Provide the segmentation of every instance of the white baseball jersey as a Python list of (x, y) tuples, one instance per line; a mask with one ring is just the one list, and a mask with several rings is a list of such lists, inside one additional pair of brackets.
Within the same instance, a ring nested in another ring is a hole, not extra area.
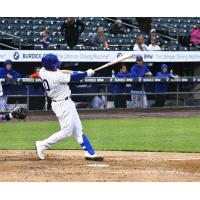
[(44, 67), (40, 69), (39, 75), (42, 80), (43, 85), (47, 93), (47, 94), (52, 100), (57, 101), (65, 99), (65, 98), (70, 96), (71, 92), (71, 91), (69, 88), (68, 84), (70, 81), (70, 74), (65, 74), (61, 72), (59, 71), (61, 70), (54, 71), (50, 71), (46, 70)]
[(48, 96), (53, 100), (52, 105), (52, 109), (56, 115), (59, 121), (61, 130), (59, 132), (55, 133), (51, 136), (45, 140), (42, 141), (43, 144), (45, 148), (49, 148), (51, 145), (55, 144), (59, 141), (67, 138), (71, 136), (72, 132), (74, 134), (75, 138), (79, 144), (83, 143), (82, 133), (83, 135), (82, 129), (82, 125), (79, 117), (74, 103), (70, 98), (66, 100), (65, 99), (65, 98), (70, 96), (71, 92), (67, 83), (69, 83), (70, 79), (70, 74), (65, 74), (58, 70), (56, 71), (49, 71), (44, 68), (41, 68), (39, 75), (42, 80), (44, 88), (46, 89), (47, 93)]

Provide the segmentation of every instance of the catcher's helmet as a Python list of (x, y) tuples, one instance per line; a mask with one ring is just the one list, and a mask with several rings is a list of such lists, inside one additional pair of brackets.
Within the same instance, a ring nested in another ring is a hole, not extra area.
[(53, 71), (57, 71), (55, 70), (63, 63), (57, 59), (59, 58), (54, 54), (50, 54), (52, 53), (45, 55), (42, 59), (42, 65), (45, 69)]

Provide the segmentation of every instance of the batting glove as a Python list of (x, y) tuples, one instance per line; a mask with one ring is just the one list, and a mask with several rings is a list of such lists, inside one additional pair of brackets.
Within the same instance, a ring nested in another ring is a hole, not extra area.
[(87, 76), (91, 77), (92, 76), (95, 74), (94, 70), (90, 69), (89, 69), (85, 72), (87, 72)]

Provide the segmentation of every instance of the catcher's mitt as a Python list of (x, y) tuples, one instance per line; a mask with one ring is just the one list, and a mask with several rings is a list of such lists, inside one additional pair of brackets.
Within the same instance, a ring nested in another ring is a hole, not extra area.
[(27, 117), (28, 111), (26, 108), (22, 108), (22, 107), (18, 105), (19, 106), (17, 106), (11, 110), (11, 113), (14, 118), (21, 119), (23, 120)]

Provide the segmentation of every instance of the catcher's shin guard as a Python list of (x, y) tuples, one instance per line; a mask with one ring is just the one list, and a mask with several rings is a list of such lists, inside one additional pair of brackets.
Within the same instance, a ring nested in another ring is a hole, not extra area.
[(90, 155), (94, 155), (95, 153), (94, 149), (93, 148), (85, 134), (82, 135), (83, 141), (83, 143), (81, 145), (84, 151), (87, 151)]

